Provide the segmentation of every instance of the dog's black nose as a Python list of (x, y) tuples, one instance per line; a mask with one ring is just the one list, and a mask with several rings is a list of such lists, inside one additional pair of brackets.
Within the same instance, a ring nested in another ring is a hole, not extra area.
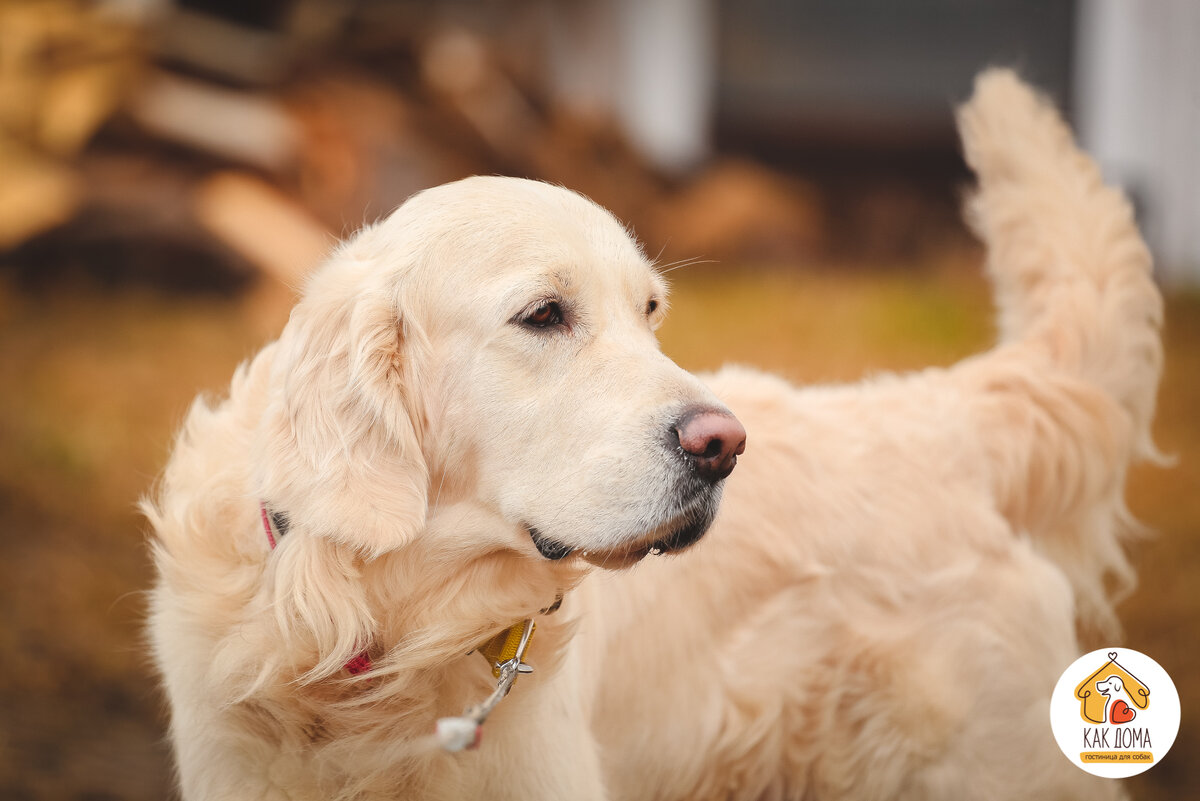
[(729, 476), (736, 464), (737, 456), (745, 451), (746, 433), (740, 422), (729, 411), (711, 407), (694, 407), (685, 411), (674, 425), (674, 433), (682, 451), (691, 458), (697, 475), (713, 484)]

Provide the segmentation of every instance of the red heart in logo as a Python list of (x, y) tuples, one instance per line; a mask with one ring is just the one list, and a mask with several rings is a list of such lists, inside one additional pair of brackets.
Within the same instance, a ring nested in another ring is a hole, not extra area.
[(1123, 700), (1117, 700), (1111, 705), (1109, 718), (1111, 724), (1120, 724), (1132, 721), (1136, 715), (1135, 711)]

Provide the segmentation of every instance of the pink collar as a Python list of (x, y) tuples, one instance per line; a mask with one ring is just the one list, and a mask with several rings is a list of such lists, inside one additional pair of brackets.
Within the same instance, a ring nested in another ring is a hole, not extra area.
[[(280, 540), (287, 534), (289, 527), (288, 519), (285, 514), (268, 512), (264, 503), (260, 501), (260, 517), (266, 537), (272, 551), (276, 548)], [(356, 676), (371, 670), (372, 666), (372, 661), (367, 651), (363, 650), (345, 664), (345, 669), (352, 675)]]
[(276, 519), (268, 512), (264, 504), (260, 501), (260, 515), (264, 530), (271, 549), (274, 550), (277, 546), (278, 542), (287, 531), (287, 526), (286, 519), (281, 516), (274, 516)]

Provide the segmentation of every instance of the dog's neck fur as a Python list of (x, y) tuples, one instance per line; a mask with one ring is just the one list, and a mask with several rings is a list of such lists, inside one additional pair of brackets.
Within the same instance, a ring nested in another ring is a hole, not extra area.
[[(438, 717), (458, 714), (487, 695), (495, 683), (486, 661), (471, 651), (498, 632), (552, 604), (558, 592), (568, 593), (562, 608), (552, 616), (538, 617), (538, 633), (527, 659), (536, 673), (521, 680), (496, 714), (511, 718), (560, 667), (577, 623), (570, 594), (591, 568), (543, 560), (532, 548), (527, 533), (461, 492), (436, 495), (422, 532), (404, 546), (372, 558), (308, 529), (303, 519), (292, 518), (285, 539), (272, 551), (264, 536), (252, 474), (244, 474), (233, 454), (250, 450), (260, 412), (249, 400), (266, 396), (257, 385), (268, 382), (274, 348), (268, 347), (237, 376), (222, 414), (228, 415), (228, 436), (212, 462), (196, 463), (196, 475), (168, 471), (167, 483), (207, 482), (219, 471), (239, 471), (228, 485), (246, 488), (237, 495), (164, 511), (180, 521), (162, 529), (201, 532), (196, 537), (164, 540), (172, 559), (159, 559), (164, 567), (218, 558), (226, 582), (221, 601), (238, 624), (211, 634), (215, 657), (204, 673), (213, 696), (241, 722), (228, 733), (253, 732), (253, 738), (238, 745), (280, 775), (293, 775), (298, 797), (307, 797), (316, 780), (327, 798), (348, 796), (369, 786), (439, 782), (467, 757), (439, 752), (431, 737)], [(344, 664), (365, 648), (374, 662), (370, 672), (351, 678)], [(184, 432), (177, 449), (183, 452), (206, 437), (203, 428)], [(339, 766), (354, 763), (360, 772), (367, 754), (377, 769), (346, 777)], [(189, 592), (186, 575), (171, 576), (181, 592)], [(194, 592), (212, 604), (211, 588), (196, 587)], [(308, 755), (289, 768), (288, 754)], [(469, 534), (473, 547), (463, 551), (464, 534)]]
[[(361, 770), (362, 753), (379, 754), (377, 769), (354, 777), (355, 782), (435, 782), (462, 757), (440, 753), (428, 741), (438, 718), (458, 714), (487, 695), (495, 682), (486, 661), (471, 651), (497, 632), (553, 603), (556, 593), (573, 588), (583, 578), (583, 570), (546, 563), (516, 552), (500, 550), (463, 564), (438, 549), (436, 535), (368, 562), (344, 552), (345, 546), (305, 536), (296, 523), (286, 542), (273, 554), (281, 560), (265, 567), (264, 603), (253, 623), (276, 629), (256, 641), (291, 645), (290, 652), (245, 652), (247, 676), (260, 665), (259, 673), (234, 700), (265, 741), (274, 741), (281, 753), (306, 748), (321, 773), (330, 773), (330, 795), (348, 791), (335, 776), (345, 754), (353, 753)], [(305, 599), (311, 588), (285, 584), (313, 579), (297, 565), (339, 564), (346, 568), (337, 578), (344, 586), (331, 594), (354, 593), (355, 586), (375, 588), (348, 606), (362, 616), (358, 621), (343, 621), (350, 629), (370, 630), (371, 672), (352, 678), (345, 672), (346, 648), (361, 648), (361, 641), (344, 638), (322, 643), (322, 633), (306, 626)], [(577, 623), (569, 594), (561, 609), (551, 616), (539, 616), (537, 637), (527, 658), (536, 673), (521, 680), (501, 706), (511, 714), (560, 668)], [(408, 743), (404, 752), (396, 752), (396, 742)], [(431, 527), (436, 529), (441, 515), (432, 515)]]

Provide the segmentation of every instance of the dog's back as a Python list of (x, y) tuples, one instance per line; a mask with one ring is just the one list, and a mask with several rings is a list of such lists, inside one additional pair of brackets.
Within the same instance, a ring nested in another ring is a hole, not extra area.
[[(598, 706), (598, 734), (613, 763), (617, 797), (637, 797), (636, 781), (676, 786), (682, 798), (741, 798), (1109, 798), (1119, 790), (1074, 768), (1057, 752), (1049, 729), (1048, 698), (1059, 673), (1077, 656), (1076, 625), (1112, 625), (1113, 594), (1132, 580), (1121, 541), (1130, 524), (1121, 499), (1129, 463), (1156, 455), (1148, 433), (1161, 362), (1161, 299), (1150, 277), (1150, 261), (1123, 196), (1102, 184), (1097, 168), (1074, 145), (1058, 115), (1008, 71), (993, 71), (980, 76), (975, 96), (959, 113), (967, 157), (980, 179), (969, 213), (987, 246), (1003, 331), (994, 350), (955, 366), (839, 387), (796, 388), (754, 371), (727, 368), (710, 380), (745, 426), (751, 446), (727, 488), (723, 509), (707, 542), (694, 553), (605, 580), (595, 600), (606, 608), (594, 626), (606, 663), (637, 666), (607, 679)], [(625, 704), (670, 724), (632, 737), (617, 717)], [(641, 610), (668, 601), (678, 614), (645, 616)], [(641, 656), (654, 643), (659, 663)]]

